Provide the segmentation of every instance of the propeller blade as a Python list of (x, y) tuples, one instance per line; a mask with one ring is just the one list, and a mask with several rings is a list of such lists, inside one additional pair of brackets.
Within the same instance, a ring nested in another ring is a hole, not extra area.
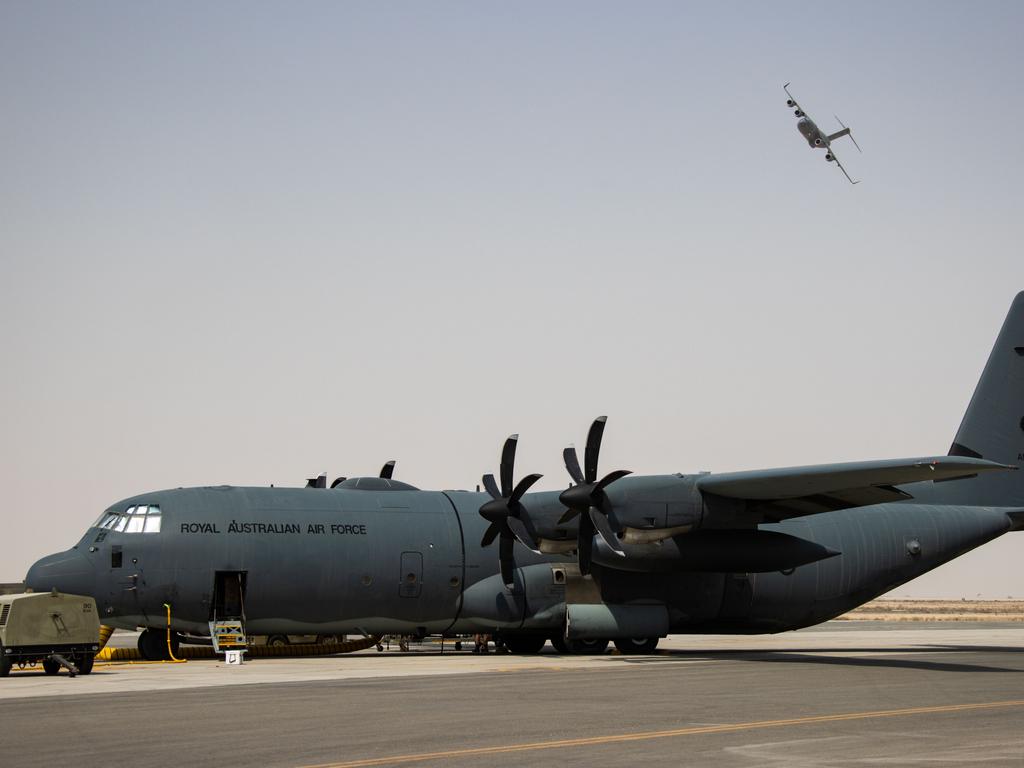
[(594, 534), (593, 523), (589, 515), (581, 515), (578, 533), (578, 540), (577, 553), (579, 569), (582, 575), (589, 575), (592, 557), (593, 538)]
[(580, 467), (576, 450), (573, 444), (563, 450), (563, 457), (566, 469), (574, 482), (578, 485), (584, 484), (584, 477)]
[(517, 503), (532, 485), (538, 481), (543, 476), (540, 474), (531, 474), (522, 478), (513, 490), (509, 499), (509, 505), (510, 507)]
[(578, 509), (568, 508), (559, 520), (559, 525), (565, 524), (569, 522), (578, 515), (581, 513)]
[(330, 487), (334, 488), (339, 485), (347, 479), (346, 477), (337, 477), (332, 483)]
[(589, 510), (589, 517), (594, 527), (597, 531), (604, 543), (618, 555), (622, 557), (627, 556), (617, 537), (612, 530), (607, 517), (594, 507)]
[(494, 478), (493, 474), (485, 474), (482, 478), (483, 485), (490, 496), (494, 499), (502, 498)]
[(608, 474), (599, 482), (595, 485), (597, 490), (602, 490), (612, 483), (631, 473), (629, 470), (617, 470)]
[(487, 547), (492, 543), (501, 531), (501, 524), (492, 522), (485, 532), (481, 541), (481, 547)]
[(379, 477), (383, 479), (390, 479), (392, 478), (396, 462), (394, 460), (390, 460), (385, 463), (380, 471)]
[(514, 585), (514, 575), (515, 565), (513, 557), (514, 539), (510, 536), (502, 535), (500, 540), (499, 551), (499, 561), (501, 574), (503, 582), (506, 586), (511, 587)]
[(525, 547), (537, 554), (541, 554), (538, 545), (522, 520), (515, 517), (509, 516), (506, 521), (509, 528), (517, 540), (521, 542)]
[(505, 442), (503, 447), (500, 468), (501, 496), (507, 498), (512, 494), (513, 482), (514, 463), (518, 438), (518, 434), (512, 434)]
[(599, 416), (592, 424), (589, 430), (585, 449), (584, 464), (584, 476), (585, 482), (591, 483), (595, 481), (597, 477), (597, 467), (599, 455), (603, 434), (607, 420), (607, 416)]

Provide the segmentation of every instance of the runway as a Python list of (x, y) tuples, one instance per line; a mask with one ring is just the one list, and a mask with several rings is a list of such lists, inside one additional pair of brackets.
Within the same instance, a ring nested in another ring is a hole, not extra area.
[(774, 636), (676, 636), (664, 642), (665, 651), (651, 656), (574, 657), (547, 652), (537, 656), (364, 652), (344, 657), (253, 661), (239, 668), (215, 662), (98, 667), (92, 676), (73, 679), (20, 673), (0, 682), (0, 749), (5, 765), (50, 765), (73, 758), (80, 765), (245, 764), (275, 766), (467, 765), (681, 765), (750, 766), (950, 765), (1021, 766), (1024, 757), (1024, 625), (958, 624), (954, 626), (835, 622), (810, 630)]

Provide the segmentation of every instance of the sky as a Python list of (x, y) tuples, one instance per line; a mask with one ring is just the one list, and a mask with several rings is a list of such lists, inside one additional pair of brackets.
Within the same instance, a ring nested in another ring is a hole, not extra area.
[[(518, 473), (543, 472), (538, 490), (565, 487), (562, 447), (583, 442), (591, 419), (608, 414), (601, 466), (644, 473), (718, 471), (946, 453), (1012, 298), (1024, 288), (1022, 167), (1024, 5), (1018, 3), (868, 2), (809, 6), (805, 3), (558, 2), (300, 3), (0, 2), (0, 482), (0, 581), (18, 581), (36, 558), (70, 546), (113, 501), (147, 490), (191, 485), (302, 485), (309, 476), (375, 474), (387, 459), (398, 459), (396, 477), (423, 488), (471, 488), (496, 467), (503, 438), (519, 432)], [(1011, 534), (896, 590), (911, 597), (1024, 597), (1024, 534)], [(856, 187), (801, 139), (781, 86), (786, 82), (805, 110), (829, 132), (849, 124), (863, 154), (844, 138), (835, 146)]]

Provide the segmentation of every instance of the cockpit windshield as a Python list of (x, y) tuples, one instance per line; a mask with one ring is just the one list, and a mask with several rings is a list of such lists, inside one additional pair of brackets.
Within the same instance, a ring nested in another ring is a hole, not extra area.
[(129, 507), (123, 512), (108, 510), (94, 523), (94, 527), (106, 530), (128, 533), (159, 533), (161, 526), (161, 511), (159, 505), (135, 505)]

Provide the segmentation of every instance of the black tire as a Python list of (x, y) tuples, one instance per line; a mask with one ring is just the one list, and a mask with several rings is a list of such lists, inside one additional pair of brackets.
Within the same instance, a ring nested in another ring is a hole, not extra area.
[(287, 636), (282, 634), (275, 634), (267, 637), (266, 644), (268, 646), (281, 647), (290, 645), (290, 642)]
[(650, 637), (648, 638), (637, 638), (617, 639), (613, 642), (621, 654), (650, 654), (655, 651), (659, 642), (660, 638), (656, 637)]
[(48, 658), (47, 658), (42, 661), (42, 667), (46, 675), (57, 675), (62, 665), (58, 661)]
[[(150, 629), (143, 630), (139, 637), (137, 647), (143, 658), (148, 661), (162, 661), (170, 659), (167, 646), (166, 630)], [(176, 654), (180, 644), (180, 637), (175, 633), (171, 634), (171, 651)]]
[(0, 643), (0, 677), (8, 677), (13, 666), (13, 659), (5, 654), (3, 652), (3, 647)]
[(606, 639), (592, 640), (581, 640), (580, 639), (567, 641), (569, 653), (580, 655), (603, 655), (606, 651), (610, 641)]
[(79, 671), (79, 674), (86, 675), (90, 674), (93, 669), (95, 656), (91, 651), (87, 651), (80, 654), (75, 658), (74, 662)]
[(559, 634), (551, 636), (550, 640), (556, 651), (562, 654), (566, 654), (569, 653), (569, 646), (563, 634), (559, 633)]
[(547, 641), (546, 637), (541, 635), (522, 634), (524, 635), (503, 635), (502, 638), (505, 645), (511, 653), (522, 655), (531, 655), (539, 653), (543, 648)]

